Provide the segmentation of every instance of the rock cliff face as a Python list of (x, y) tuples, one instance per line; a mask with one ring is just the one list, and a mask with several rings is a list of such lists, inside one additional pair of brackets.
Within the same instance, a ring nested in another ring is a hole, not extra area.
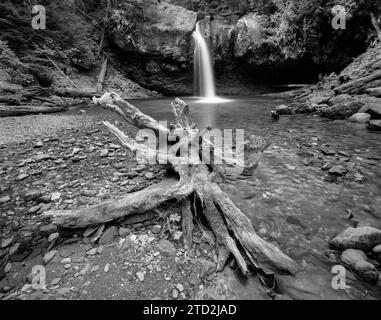
[(200, 21), (211, 50), (215, 65), (219, 93), (245, 93), (252, 92), (254, 83), (311, 82), (318, 80), (318, 72), (327, 73), (338, 71), (351, 62), (353, 58), (365, 50), (372, 35), (372, 28), (369, 14), (370, 10), (381, 13), (381, 5), (376, 1), (365, 2), (357, 0), (342, 2), (346, 9), (346, 30), (334, 30), (331, 25), (332, 15), (331, 11), (336, 2), (330, 1), (229, 1), (185, 1), (181, 0), (155, 1), (141, 1), (123, 0), (113, 9), (109, 31), (111, 42), (118, 49), (121, 60), (125, 60), (125, 68), (128, 74), (141, 84), (149, 88), (168, 94), (190, 94), (192, 90), (192, 74), (193, 44), (191, 34), (195, 27), (196, 21)]
[(110, 38), (113, 44), (119, 51), (120, 60), (125, 62), (124, 67), (129, 75), (144, 86), (166, 93), (190, 93), (188, 83), (191, 76), (189, 69), (189, 62), (191, 58), (191, 34), (195, 27), (197, 19), (197, 13), (165, 2), (155, 3), (149, 1), (142, 7), (138, 8), (127, 2), (118, 9), (112, 11)]

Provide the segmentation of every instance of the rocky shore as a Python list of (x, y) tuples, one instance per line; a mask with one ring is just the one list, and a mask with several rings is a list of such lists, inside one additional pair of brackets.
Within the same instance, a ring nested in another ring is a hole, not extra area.
[[(160, 180), (166, 171), (161, 167), (138, 165), (132, 155), (115, 142), (112, 136), (96, 117), (87, 117), (83, 115), (45, 115), (1, 119), (16, 131), (1, 125), (0, 160), (0, 175), (2, 183), (0, 193), (0, 298), (7, 300), (54, 299), (184, 299), (230, 297), (234, 299), (248, 294), (237, 289), (240, 285), (232, 274), (238, 267), (233, 263), (223, 274), (215, 275), (216, 258), (211, 246), (214, 240), (198, 228), (193, 233), (194, 246), (189, 250), (185, 249), (180, 231), (181, 209), (176, 203), (141, 215), (134, 215), (107, 225), (83, 230), (57, 229), (43, 213), (52, 209), (67, 209), (90, 205), (140, 190)], [(251, 294), (259, 299), (269, 298), (260, 288), (260, 284), (251, 279), (255, 283)], [(120, 126), (131, 135), (135, 133), (131, 126)], [(208, 283), (216, 277), (220, 279), (210, 289)], [(38, 276), (43, 269), (43, 279)]]
[(381, 131), (381, 43), (375, 43), (363, 54), (357, 58), (339, 74), (332, 74), (321, 81), (317, 84), (308, 88), (297, 92), (294, 96), (295, 102), (289, 105), (283, 105), (279, 106), (274, 110), (279, 114), (314, 113), (333, 120), (338, 119), (348, 119), (348, 121), (366, 125), (369, 130)]

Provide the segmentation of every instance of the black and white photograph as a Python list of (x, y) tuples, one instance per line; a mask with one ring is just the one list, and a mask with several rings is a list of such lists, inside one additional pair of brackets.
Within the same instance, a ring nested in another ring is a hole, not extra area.
[(234, 320), (245, 309), (254, 314), (255, 306), (239, 301), (306, 300), (381, 300), (381, 0), (0, 0), (0, 305), (15, 301), (100, 301), (124, 301), (123, 310), (130, 319), (226, 317)]

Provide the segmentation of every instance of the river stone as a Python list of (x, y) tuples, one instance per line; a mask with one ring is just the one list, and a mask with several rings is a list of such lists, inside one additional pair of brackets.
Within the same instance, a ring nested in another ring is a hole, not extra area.
[(1, 198), (0, 199), (0, 203), (5, 203), (9, 201), (10, 201), (11, 198), (9, 196), (5, 196)]
[(361, 261), (367, 261), (367, 257), (365, 253), (363, 251), (355, 249), (347, 249), (343, 251), (341, 257), (341, 261), (349, 266), (354, 267), (356, 264), (357, 263)]
[(365, 280), (372, 282), (377, 282), (378, 280), (378, 273), (375, 267), (370, 263), (366, 261), (361, 261), (357, 262), (354, 268), (356, 272), (358, 272), (361, 277)]
[(343, 166), (339, 165), (337, 166), (333, 166), (328, 172), (333, 175), (341, 176), (345, 175), (347, 171)]
[(275, 110), (276, 111), (281, 115), (288, 114), (293, 114), (293, 112), (291, 108), (289, 106), (285, 105), (280, 105), (276, 107)]
[(158, 249), (163, 253), (168, 256), (175, 255), (176, 251), (176, 250), (175, 246), (169, 241), (164, 239), (162, 241), (161, 239), (157, 245)]
[(53, 251), (49, 251), (43, 258), (43, 261), (45, 265), (49, 264), (54, 258), (58, 251), (56, 250), (51, 250)]
[(349, 248), (362, 250), (366, 252), (370, 251), (373, 247), (381, 243), (381, 230), (371, 227), (366, 227), (354, 228), (350, 227), (333, 239), (328, 243), (333, 247), (342, 250), (349, 249)]
[(367, 128), (370, 130), (381, 131), (381, 120), (371, 120), (369, 123)]
[(39, 230), (40, 235), (43, 237), (47, 237), (51, 235), (52, 234), (57, 232), (57, 226), (53, 224), (48, 224), (50, 225), (41, 226)]
[(99, 244), (105, 244), (110, 242), (114, 240), (118, 235), (118, 229), (116, 226), (112, 226), (107, 229), (106, 230), (102, 235), (99, 241)]
[(381, 244), (376, 246), (372, 249), (372, 252), (375, 254), (380, 254), (381, 252)]
[(351, 100), (353, 101), (349, 101), (337, 104), (323, 110), (322, 109), (321, 115), (324, 117), (332, 119), (346, 119), (352, 116), (353, 114), (358, 113), (361, 108), (364, 104), (362, 101), (358, 100)]
[(370, 119), (370, 114), (366, 113), (357, 113), (353, 115), (349, 118), (350, 123), (351, 122), (362, 123), (368, 123)]

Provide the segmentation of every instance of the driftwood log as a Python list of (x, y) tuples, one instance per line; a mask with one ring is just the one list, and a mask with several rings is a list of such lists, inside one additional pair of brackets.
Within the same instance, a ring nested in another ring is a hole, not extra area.
[[(212, 231), (216, 239), (216, 247), (218, 258), (217, 271), (224, 267), (230, 252), (234, 257), (243, 274), (247, 274), (251, 267), (260, 270), (269, 275), (276, 273), (294, 274), (297, 270), (296, 263), (274, 245), (260, 238), (256, 233), (250, 221), (232, 201), (226, 193), (222, 191), (216, 181), (225, 172), (232, 174), (227, 168), (235, 168), (243, 171), (245, 175), (252, 174), (257, 164), (260, 153), (267, 147), (260, 138), (253, 137), (245, 141), (245, 155), (244, 162), (236, 161), (231, 157), (225, 157), (221, 149), (212, 143), (195, 125), (189, 123), (189, 107), (181, 99), (176, 99), (172, 106), (176, 121), (167, 128), (129, 103), (123, 100), (116, 93), (107, 93), (99, 99), (94, 98), (94, 102), (119, 114), (123, 119), (139, 128), (150, 129), (158, 136), (165, 137), (171, 146), (167, 151), (151, 149), (134, 139), (127, 136), (110, 122), (103, 122), (107, 127), (117, 138), (122, 145), (135, 153), (139, 152), (145, 155), (148, 160), (154, 157), (161, 163), (166, 159), (179, 178), (169, 178), (159, 183), (137, 192), (131, 193), (119, 199), (106, 201), (99, 204), (74, 210), (54, 211), (46, 212), (45, 216), (52, 217), (53, 223), (60, 227), (69, 228), (82, 228), (99, 225), (126, 216), (151, 210), (172, 199), (180, 201), (182, 209), (182, 225), (185, 243), (189, 248), (192, 243), (192, 233), (194, 220), (198, 223), (202, 220), (204, 224)], [(181, 138), (175, 143), (169, 136), (176, 130), (182, 132)], [(179, 150), (185, 147), (190, 147), (187, 159)], [(206, 165), (201, 159), (212, 160)], [(191, 148), (200, 143), (203, 148)]]
[(0, 104), (0, 117), (20, 116), (36, 114), (45, 114), (61, 112), (67, 110), (67, 107), (63, 106), (12, 106), (6, 105), (8, 106), (1, 106)]
[(367, 85), (371, 82), (376, 80), (381, 79), (381, 70), (379, 70), (374, 72), (370, 75), (350, 81), (335, 88), (334, 89), (335, 93), (337, 94), (341, 94), (352, 93), (350, 94), (360, 93), (364, 90), (365, 90)]

